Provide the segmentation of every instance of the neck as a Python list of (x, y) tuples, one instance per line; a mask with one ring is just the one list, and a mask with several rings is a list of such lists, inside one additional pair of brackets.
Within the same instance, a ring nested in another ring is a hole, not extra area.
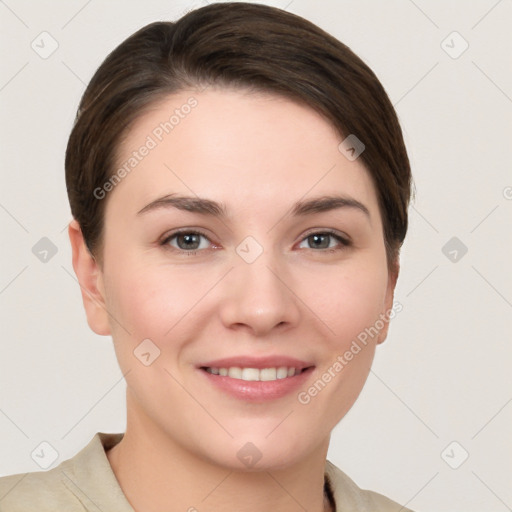
[(184, 448), (148, 421), (141, 421), (141, 415), (131, 415), (129, 411), (126, 432), (120, 443), (107, 452), (107, 457), (126, 498), (136, 512), (162, 512), (160, 510), (198, 512), (211, 509), (217, 512), (231, 511), (235, 508), (247, 512), (266, 512), (273, 509), (282, 512), (295, 512), (299, 508), (313, 512), (323, 512), (332, 510), (324, 489), (324, 476), (328, 439), (313, 453), (289, 467), (276, 470), (242, 471), (216, 465)]

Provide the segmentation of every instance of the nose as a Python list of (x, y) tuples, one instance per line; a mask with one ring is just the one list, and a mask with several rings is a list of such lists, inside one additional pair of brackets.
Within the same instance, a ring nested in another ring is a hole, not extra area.
[(220, 313), (221, 320), (225, 327), (233, 330), (246, 331), (256, 337), (262, 337), (276, 330), (284, 331), (296, 325), (300, 318), (300, 311), (297, 297), (293, 292), (293, 286), (291, 277), (282, 266), (277, 265), (276, 261), (270, 257), (262, 255), (254, 263), (247, 263), (241, 260), (237, 263), (224, 283), (223, 298), (221, 302)]

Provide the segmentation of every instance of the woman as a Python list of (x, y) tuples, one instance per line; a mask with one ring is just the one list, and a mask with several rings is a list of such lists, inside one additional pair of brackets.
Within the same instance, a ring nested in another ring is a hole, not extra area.
[(385, 340), (390, 319), (397, 310), (392, 298), (399, 270), (399, 251), (406, 233), (411, 180), (409, 162), (396, 114), (381, 84), (370, 69), (344, 45), (305, 19), (271, 7), (242, 3), (212, 5), (190, 12), (175, 23), (156, 22), (141, 29), (112, 52), (96, 72), (83, 96), (66, 152), (66, 179), (72, 213), (69, 234), (88, 323), (95, 333), (112, 336), (118, 361), (127, 383), (127, 426), (125, 434), (98, 433), (80, 453), (50, 471), (0, 478), (1, 510), (99, 510), (131, 511), (192, 510), (366, 511), (399, 510), (400, 506), (382, 495), (363, 490), (326, 459), (331, 431), (355, 402), (367, 378), (377, 345)]

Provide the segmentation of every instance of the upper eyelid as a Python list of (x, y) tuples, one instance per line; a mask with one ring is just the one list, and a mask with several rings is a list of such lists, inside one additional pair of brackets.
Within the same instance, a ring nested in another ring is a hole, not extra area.
[[(339, 232), (328, 228), (312, 228), (306, 232), (299, 241), (299, 244), (309, 237), (316, 234), (325, 234), (333, 236), (334, 238), (338, 238), (341, 243), (348, 245), (352, 243), (352, 241), (350, 237), (344, 233)], [(207, 234), (199, 229), (183, 228), (173, 232), (168, 235), (164, 236), (160, 244), (163, 245), (167, 244), (173, 238), (182, 234), (197, 234), (207, 239), (210, 243), (214, 243)], [(200, 250), (199, 248), (189, 252)]]
[[(159, 245), (168, 245), (170, 240), (182, 234), (196, 234), (202, 236), (208, 240), (210, 244), (214, 243), (208, 235), (199, 230), (193, 229), (187, 229), (183, 230), (178, 230), (171, 233), (163, 236), (161, 240), (159, 241)], [(204, 249), (194, 249), (187, 252), (199, 251)], [(173, 248), (179, 251), (180, 249)]]
[(339, 241), (342, 245), (349, 246), (353, 244), (353, 240), (349, 235), (344, 232), (339, 231), (331, 228), (311, 228), (311, 230), (308, 230), (301, 238), (299, 243), (301, 243), (308, 238), (316, 234), (321, 234), (325, 235), (326, 234), (331, 236)]
[(327, 234), (340, 237), (340, 238), (347, 239), (345, 240), (350, 241), (350, 239), (349, 235), (343, 232), (329, 228), (311, 228), (311, 230), (308, 230), (305, 235), (304, 234), (302, 239), (303, 239), (315, 234)]
[(178, 235), (183, 234), (198, 234), (207, 238), (210, 240), (210, 238), (208, 234), (197, 228), (180, 228), (176, 230), (169, 233), (164, 234), (161, 241), (165, 241)]

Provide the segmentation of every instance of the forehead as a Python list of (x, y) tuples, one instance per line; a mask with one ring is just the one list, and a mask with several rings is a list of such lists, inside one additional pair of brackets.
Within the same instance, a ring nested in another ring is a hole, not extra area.
[(114, 204), (119, 201), (127, 202), (139, 208), (159, 195), (177, 192), (207, 197), (243, 209), (251, 207), (266, 209), (270, 203), (277, 207), (304, 197), (332, 193), (344, 193), (366, 203), (370, 210), (376, 208), (377, 202), (372, 181), (360, 158), (350, 161), (338, 148), (342, 139), (329, 122), (313, 109), (276, 95), (224, 89), (207, 89), (203, 92), (185, 91), (171, 95), (156, 103), (137, 120), (126, 135), (117, 152), (116, 171), (124, 168), (123, 177), (110, 193)]

